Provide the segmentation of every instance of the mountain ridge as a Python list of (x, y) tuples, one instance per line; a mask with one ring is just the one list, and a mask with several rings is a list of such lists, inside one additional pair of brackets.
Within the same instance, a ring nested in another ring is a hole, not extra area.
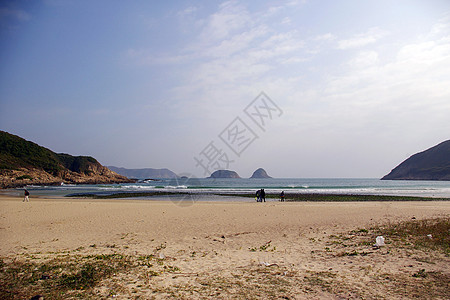
[(159, 169), (149, 168), (143, 168), (131, 169), (120, 167), (110, 166), (106, 166), (111, 170), (121, 175), (128, 177), (128, 178), (147, 179), (147, 178), (158, 179), (176, 178), (179, 176), (172, 171), (166, 168)]

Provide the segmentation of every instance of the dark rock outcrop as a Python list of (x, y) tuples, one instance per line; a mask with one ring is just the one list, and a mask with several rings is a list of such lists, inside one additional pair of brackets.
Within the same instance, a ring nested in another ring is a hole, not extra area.
[(58, 154), (48, 149), (19, 137), (0, 130), (0, 188), (17, 187), (33, 184), (36, 185), (55, 185), (63, 183), (89, 184), (112, 183), (118, 183), (133, 182), (127, 178), (116, 173), (103, 166), (94, 158), (87, 156), (72, 156), (68, 154)]
[(160, 179), (177, 178), (178, 176), (172, 171), (168, 169), (155, 169), (151, 168), (133, 169), (122, 168), (120, 167), (108, 166), (109, 169), (121, 175), (131, 178), (146, 179), (144, 178)]
[(241, 178), (235, 171), (225, 170), (217, 170), (211, 174), (210, 178)]
[(390, 173), (383, 177), (382, 180), (450, 180), (450, 140), (447, 140), (431, 148), (419, 153), (413, 155), (404, 161), (390, 172)]
[(256, 170), (250, 178), (271, 178), (263, 168), (260, 168)]

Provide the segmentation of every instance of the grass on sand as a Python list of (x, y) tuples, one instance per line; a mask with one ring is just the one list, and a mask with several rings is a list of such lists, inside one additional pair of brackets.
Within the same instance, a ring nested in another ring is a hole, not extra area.
[[(292, 266), (279, 264), (267, 265), (251, 265), (233, 268), (230, 272), (211, 274), (205, 271), (197, 274), (184, 273), (175, 265), (176, 259), (158, 255), (165, 245), (156, 248), (152, 255), (125, 255), (113, 245), (108, 245), (104, 250), (95, 244), (70, 251), (54, 253), (45, 253), (19, 254), (14, 257), (3, 257), (0, 261), (0, 299), (27, 299), (37, 295), (42, 295), (47, 299), (74, 299), (81, 298), (97, 299), (119, 295), (136, 299), (150, 299), (156, 295), (160, 297), (177, 299), (202, 298), (236, 298), (249, 299), (268, 298), (291, 299), (299, 295), (307, 295), (315, 297), (327, 296), (370, 299), (389, 298), (399, 299), (406, 298), (445, 299), (450, 293), (450, 274), (444, 271), (432, 271), (427, 267), (448, 262), (450, 237), (450, 217), (436, 219), (412, 220), (406, 222), (385, 224), (368, 229), (362, 228), (337, 235), (333, 235), (320, 239), (311, 238), (311, 243), (317, 243), (317, 247), (324, 247), (319, 251), (311, 251), (311, 259), (321, 256), (330, 268), (322, 271), (300, 269)], [(404, 260), (413, 259), (423, 267), (408, 266), (401, 272), (389, 268), (389, 260)], [(377, 235), (388, 236), (387, 245), (380, 250), (372, 246)], [(249, 251), (279, 251), (270, 242)], [(352, 260), (359, 260), (363, 262), (357, 270), (349, 270)], [(165, 285), (158, 284), (158, 277), (167, 280)], [(189, 276), (189, 280), (177, 281), (177, 277)], [(97, 249), (101, 254), (86, 254)], [(349, 276), (353, 276), (353, 281), (349, 280)], [(342, 268), (335, 268), (340, 264)]]

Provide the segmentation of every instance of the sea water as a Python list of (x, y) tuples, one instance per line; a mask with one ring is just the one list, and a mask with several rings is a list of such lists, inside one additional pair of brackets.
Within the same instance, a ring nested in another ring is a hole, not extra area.
[[(276, 179), (272, 178), (262, 179), (246, 179), (242, 178), (236, 179), (192, 178), (174, 178), (123, 184), (76, 185), (46, 186), (30, 186), (26, 188), (34, 195), (51, 196), (65, 196), (73, 194), (91, 193), (104, 195), (125, 192), (136, 193), (149, 191), (168, 192), (180, 192), (194, 194), (229, 194), (252, 193), (259, 189), (264, 188), (267, 193), (279, 193), (283, 191), (287, 193), (344, 194), (367, 195), (387, 195), (402, 196), (439, 197), (450, 198), (450, 181), (413, 181), (401, 180), (397, 181), (373, 179), (325, 178), (294, 178)], [(18, 193), (23, 189), (9, 190), (9, 192)]]

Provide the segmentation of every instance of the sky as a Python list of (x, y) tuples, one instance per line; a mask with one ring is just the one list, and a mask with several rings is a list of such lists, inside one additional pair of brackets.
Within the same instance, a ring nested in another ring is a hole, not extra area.
[(130, 168), (168, 168), (176, 173), (202, 177), (217, 169), (235, 170), (241, 177), (250, 177), (254, 170), (262, 166), (270, 176), (285, 178), (380, 178), (410, 156), (450, 138), (450, 0), (399, 0), (209, 1), (102, 1), (48, 0), (4, 1), (0, 2), (0, 129), (32, 141), (59, 153), (94, 156), (103, 165)]

